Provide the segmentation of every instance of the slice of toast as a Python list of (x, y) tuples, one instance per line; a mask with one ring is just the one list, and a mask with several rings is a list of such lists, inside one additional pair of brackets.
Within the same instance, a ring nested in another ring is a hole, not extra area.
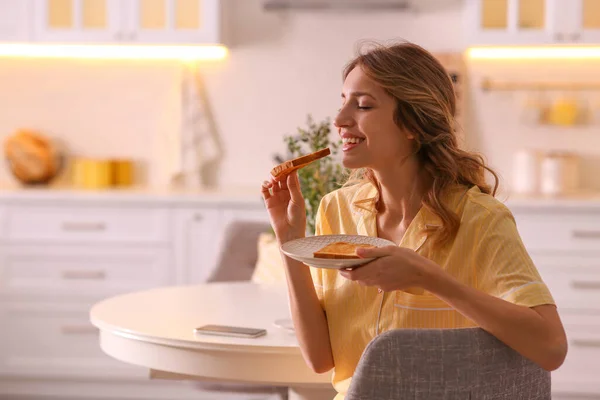
[(335, 242), (329, 244), (313, 253), (314, 258), (337, 259), (356, 259), (360, 258), (356, 253), (357, 248), (375, 248), (376, 246), (368, 244), (359, 244), (344, 242)]
[(315, 161), (331, 154), (330, 148), (325, 148), (318, 151), (290, 160), (284, 162), (278, 165), (271, 170), (271, 175), (276, 178), (281, 178), (288, 175), (295, 170), (302, 168), (307, 165)]

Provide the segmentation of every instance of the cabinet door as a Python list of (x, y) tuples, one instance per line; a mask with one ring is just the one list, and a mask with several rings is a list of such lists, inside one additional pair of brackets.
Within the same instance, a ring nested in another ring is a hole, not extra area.
[(28, 0), (0, 0), (0, 42), (24, 42), (30, 39), (29, 25), (28, 20), (28, 15), (31, 10), (31, 2)]
[(205, 282), (214, 269), (218, 252), (219, 238), (222, 234), (220, 211), (217, 207), (200, 207), (193, 209), (182, 209), (177, 211), (176, 218), (176, 242), (175, 240), (178, 274), (178, 280), (180, 284), (200, 283)]
[(600, 0), (569, 0), (569, 6), (573, 11), (573, 28), (570, 33), (570, 40), (575, 43), (600, 44)]
[(128, 0), (128, 32), (127, 39), (145, 43), (180, 44), (186, 43), (193, 44), (218, 44), (220, 40), (220, 23), (219, 0)]
[(124, 12), (123, 3), (119, 0), (35, 0), (33, 32), (34, 30), (34, 40), (43, 42), (78, 43), (110, 43), (123, 39)]
[(559, 22), (557, 18), (557, 7), (559, 0), (474, 0), (468, 2), (470, 10), (468, 14), (470, 19), (471, 35), (470, 44), (502, 44), (506, 45), (519, 44), (544, 44), (554, 42)]
[(147, 379), (147, 369), (130, 365), (114, 359), (103, 353), (99, 345), (98, 330), (89, 322), (89, 303), (72, 304), (58, 303), (0, 302), (0, 325), (2, 329), (0, 344), (0, 377), (43, 378), (55, 379), (60, 378), (115, 379), (120, 380)]

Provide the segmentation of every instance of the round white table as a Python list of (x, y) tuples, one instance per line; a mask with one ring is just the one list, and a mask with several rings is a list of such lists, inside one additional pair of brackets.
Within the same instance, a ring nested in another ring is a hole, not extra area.
[[(117, 296), (95, 304), (90, 311), (91, 322), (100, 330), (100, 346), (105, 353), (121, 361), (149, 368), (156, 377), (166, 377), (178, 379), (197, 379), (211, 381), (263, 384), (290, 387), (290, 399), (331, 400), (336, 394), (331, 385), (331, 374), (317, 374), (308, 368), (303, 359), (295, 335), (288, 330), (275, 326), (275, 320), (290, 318), (286, 289), (279, 286), (267, 286), (244, 282), (240, 283), (217, 283), (189, 286), (167, 287)], [(218, 324), (267, 329), (267, 335), (255, 339), (212, 336), (195, 334), (192, 329), (206, 324)]]

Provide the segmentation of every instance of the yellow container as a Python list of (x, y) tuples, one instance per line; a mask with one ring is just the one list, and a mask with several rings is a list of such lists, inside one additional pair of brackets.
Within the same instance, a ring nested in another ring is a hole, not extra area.
[(134, 181), (134, 165), (133, 161), (125, 159), (116, 159), (111, 161), (112, 173), (112, 185), (119, 187), (128, 187), (133, 185)]
[(73, 180), (74, 186), (85, 189), (102, 189), (112, 187), (112, 169), (110, 160), (94, 159), (79, 158), (74, 160), (73, 165)]
[(551, 124), (562, 126), (569, 126), (576, 125), (578, 122), (580, 113), (578, 104), (576, 100), (571, 98), (560, 98), (553, 104), (550, 110), (549, 116), (549, 120)]

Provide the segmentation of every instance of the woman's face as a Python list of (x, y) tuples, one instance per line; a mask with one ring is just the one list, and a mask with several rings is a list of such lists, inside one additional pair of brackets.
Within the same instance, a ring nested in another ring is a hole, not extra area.
[(364, 73), (361, 67), (357, 66), (348, 75), (343, 85), (342, 94), (342, 106), (334, 122), (343, 141), (343, 157), (342, 162), (345, 168), (370, 168), (376, 171), (384, 169), (395, 163), (402, 162), (412, 151), (412, 142), (413, 136), (400, 129), (394, 121), (396, 102), (386, 91)]

